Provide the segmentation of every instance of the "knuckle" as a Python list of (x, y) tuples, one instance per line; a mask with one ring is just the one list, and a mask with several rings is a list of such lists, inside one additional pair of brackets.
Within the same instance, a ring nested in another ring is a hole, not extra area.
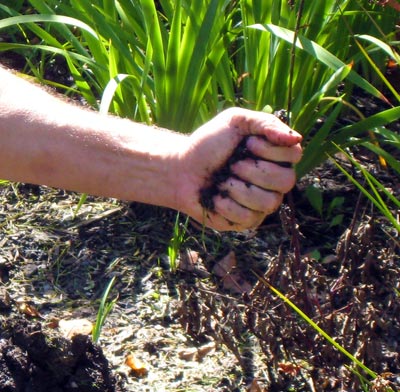
[(274, 192), (271, 197), (271, 201), (269, 205), (270, 209), (265, 213), (269, 214), (277, 210), (280, 206), (283, 200), (283, 194), (281, 193)]
[(298, 163), (302, 158), (303, 151), (302, 150), (301, 146), (298, 146), (298, 147), (295, 151), (293, 155), (293, 163)]
[(282, 192), (285, 193), (289, 192), (294, 186), (296, 182), (296, 175), (294, 170), (292, 169), (288, 169), (288, 170), (284, 179), (283, 178), (282, 187)]

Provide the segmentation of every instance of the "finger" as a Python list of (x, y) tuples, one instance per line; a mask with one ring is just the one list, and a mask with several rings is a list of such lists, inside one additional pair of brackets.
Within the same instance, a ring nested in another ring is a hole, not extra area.
[(227, 111), (227, 113), (231, 116), (230, 123), (232, 127), (238, 128), (243, 132), (243, 136), (250, 135), (261, 135), (266, 137), (272, 144), (286, 146), (294, 145), (301, 142), (302, 136), (282, 122), (274, 115), (262, 112), (252, 111), (246, 109), (234, 108)]
[(231, 172), (244, 181), (255, 185), (263, 189), (283, 193), (289, 192), (295, 184), (296, 180), (295, 171), (291, 168), (282, 167), (275, 163), (262, 160), (245, 159), (237, 162), (231, 165)]
[(236, 231), (238, 232), (246, 230), (247, 228), (240, 224), (227, 219), (218, 213), (207, 210), (204, 215), (202, 220), (195, 219), (201, 224), (213, 229), (220, 231)]
[(266, 191), (252, 184), (244, 182), (238, 179), (231, 177), (219, 186), (219, 189), (223, 192), (227, 192), (230, 198), (242, 206), (252, 210), (261, 212), (265, 214), (272, 214), (280, 205), (283, 198), (282, 194), (275, 192)]
[(242, 206), (233, 200), (229, 197), (223, 197), (219, 195), (214, 197), (215, 209), (216, 212), (227, 220), (227, 221), (231, 222), (231, 226), (238, 226), (242, 228), (241, 231), (245, 228), (252, 228), (258, 225), (264, 220), (265, 214), (261, 212), (257, 211), (251, 210)]
[(289, 147), (283, 146), (277, 146), (272, 144), (267, 140), (260, 137), (252, 136), (248, 138), (246, 146), (253, 154), (265, 160), (279, 162), (286, 162), (295, 163), (299, 162), (302, 156), (302, 149), (299, 143)]

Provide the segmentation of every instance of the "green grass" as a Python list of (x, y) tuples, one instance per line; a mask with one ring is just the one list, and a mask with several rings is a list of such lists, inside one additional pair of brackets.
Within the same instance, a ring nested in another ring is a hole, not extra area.
[(112, 300), (108, 300), (111, 290), (115, 282), (115, 275), (109, 282), (102, 296), (99, 307), (97, 315), (96, 320), (92, 333), (92, 339), (96, 344), (99, 340), (101, 333), (101, 331), (108, 315), (111, 311), (118, 299), (118, 296)]
[(180, 215), (181, 214), (177, 213), (176, 218), (173, 229), (173, 234), (170, 240), (167, 250), (168, 257), (169, 261), (170, 271), (174, 273), (177, 271), (178, 266), (177, 264), (180, 251), (182, 248), (186, 239), (187, 226), (189, 221), (188, 217), (182, 225), (180, 222)]
[[(392, 190), (386, 189), (384, 185), (371, 174), (354, 158), (348, 153), (341, 149), (340, 150), (345, 155), (358, 171), (362, 174), (365, 179), (366, 184), (365, 186), (355, 179), (353, 175), (346, 170), (335, 160), (333, 161), (339, 169), (343, 172), (350, 182), (352, 182), (360, 191), (372, 203), (395, 229), (400, 233), (400, 224), (397, 217), (393, 211), (398, 211), (400, 208), (400, 200), (392, 194)], [(389, 207), (390, 203), (393, 207)]]

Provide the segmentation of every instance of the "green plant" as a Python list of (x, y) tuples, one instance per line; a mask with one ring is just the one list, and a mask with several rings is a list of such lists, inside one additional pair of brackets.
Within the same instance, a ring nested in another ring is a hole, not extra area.
[(331, 200), (328, 204), (324, 203), (323, 192), (320, 188), (314, 185), (310, 185), (305, 189), (305, 194), (307, 198), (311, 205), (316, 211), (319, 214), (320, 218), (329, 223), (329, 228), (336, 226), (341, 224), (343, 220), (343, 214), (339, 212), (346, 198), (342, 197), (336, 197)]
[[(18, 27), (26, 42), (0, 43), (0, 50), (22, 50), (27, 54), (28, 66), (37, 77), (43, 79), (45, 65), (56, 56), (64, 56), (75, 82), (74, 86), (63, 86), (68, 93), (79, 93), (93, 106), (98, 107), (98, 102), (106, 102), (110, 111), (125, 117), (185, 132), (190, 131), (211, 117), (223, 107), (238, 104), (259, 110), (267, 106), (274, 110), (290, 107), (290, 124), (305, 136), (305, 157), (297, 167), (298, 178), (303, 176), (334, 152), (333, 141), (343, 147), (350, 145), (352, 127), (335, 129), (339, 117), (349, 105), (347, 96), (355, 84), (370, 94), (385, 99), (380, 91), (368, 80), (371, 74), (382, 80), (382, 59), (393, 51), (393, 28), (396, 16), (387, 8), (354, 0), (331, 0), (324, 2), (295, 2), (243, 0), (232, 2), (220, 0), (195, 1), (181, 0), (177, 1), (129, 0), (107, 1), (72, 0), (61, 2), (57, 0), (29, 0), (36, 13), (29, 15), (19, 15), (19, 7), (0, 5), (1, 12), (12, 17), (1, 20), (0, 28)], [(379, 118), (381, 127), (399, 118), (400, 110), (396, 107), (383, 113)], [(363, 129), (370, 124), (369, 119), (359, 119), (354, 128)], [(39, 44), (32, 45), (29, 38), (32, 34), (40, 40)], [(336, 96), (338, 86), (344, 83), (344, 94)], [(315, 124), (322, 119), (324, 124), (316, 131)], [(32, 56), (41, 52), (39, 60), (35, 62)], [(360, 42), (368, 42), (365, 49)]]
[[(370, 21), (365, 10), (359, 8), (357, 1), (341, 1), (333, 0), (322, 2), (294, 2), (266, 1), (261, 3), (249, 0), (243, 0), (241, 9), (244, 28), (244, 49), (240, 54), (242, 58), (238, 63), (242, 68), (241, 72), (247, 75), (243, 80), (243, 94), (245, 101), (250, 107), (260, 110), (267, 104), (276, 110), (289, 106), (287, 90), (293, 89), (291, 105), (294, 117), (311, 98), (326, 82), (332, 74), (332, 66), (336, 63), (335, 70), (345, 64), (349, 64), (358, 50), (352, 43), (352, 33), (362, 32), (367, 34), (376, 35), (378, 30)], [(393, 29), (395, 22), (393, 14), (376, 6), (372, 8), (376, 23), (385, 27), (385, 33)], [(293, 42), (299, 50), (295, 54), (293, 80), (290, 80), (291, 56)], [(332, 55), (329, 59), (324, 56), (328, 54)], [(357, 67), (360, 58), (355, 62)], [(296, 33), (298, 39), (293, 39)]]
[[(24, 15), (8, 22), (16, 24), (24, 23), (42, 42), (38, 45), (31, 45), (29, 50), (45, 50), (65, 56), (77, 89), (89, 103), (96, 106), (96, 101), (103, 93), (110, 82), (116, 81), (118, 85), (111, 106), (111, 111), (134, 119), (184, 132), (189, 131), (209, 118), (219, 110), (219, 91), (231, 81), (230, 66), (227, 55), (227, 49), (234, 35), (230, 34), (232, 13), (226, 0), (208, 0), (204, 2), (183, 0), (174, 2), (162, 1), (157, 4), (152, 0), (82, 1), (30, 0), (39, 15)], [(83, 28), (74, 34), (63, 25), (54, 26), (50, 32), (27, 21), (64, 23), (67, 19), (60, 15), (55, 15), (56, 11), (80, 21), (76, 26)], [(29, 49), (21, 44), (17, 45), (0, 45), (0, 50), (18, 49)], [(15, 12), (3, 6), (2, 10), (15, 16)]]
[(170, 271), (175, 273), (177, 269), (177, 261), (179, 254), (181, 248), (186, 239), (187, 226), (189, 221), (188, 217), (182, 225), (180, 222), (180, 215), (181, 214), (177, 213), (173, 229), (173, 235), (169, 243), (167, 250), (168, 257), (169, 261)]
[(109, 302), (108, 299), (110, 292), (115, 282), (116, 277), (114, 276), (110, 281), (107, 286), (102, 296), (98, 311), (95, 325), (92, 332), (92, 338), (93, 342), (97, 343), (100, 337), (101, 331), (106, 319), (108, 315), (111, 311), (115, 304), (118, 298), (118, 296)]
[(388, 206), (388, 203), (392, 203), (396, 211), (400, 209), (400, 200), (393, 195), (391, 191), (386, 189), (383, 184), (382, 184), (348, 153), (339, 147), (338, 148), (362, 174), (366, 181), (367, 188), (358, 181), (335, 160), (333, 161), (336, 165), (357, 188), (364, 194), (391, 224), (400, 233), (400, 225), (395, 215)]
[[(336, 126), (338, 117), (342, 112), (343, 106), (354, 108), (355, 107), (346, 101), (344, 96), (330, 96), (326, 94), (333, 90), (337, 89), (338, 85), (345, 79), (357, 85), (376, 97), (383, 98), (383, 94), (366, 80), (352, 70), (352, 64), (346, 65), (334, 55), (316, 43), (303, 36), (299, 35), (295, 45), (323, 64), (334, 72), (319, 89), (310, 97), (298, 104), (296, 102), (292, 103), (291, 122), (294, 128), (299, 130), (307, 140), (304, 153), (304, 159), (295, 167), (299, 178), (326, 160), (328, 154), (335, 152), (335, 143), (343, 147), (365, 142), (367, 137), (355, 138), (355, 136), (361, 136), (367, 129), (374, 133), (377, 128), (382, 127), (400, 118), (400, 106), (385, 110), (368, 118), (362, 117), (360, 121), (354, 124), (340, 128)], [(257, 25), (253, 28), (276, 35), (289, 43), (294, 41), (294, 32), (271, 24), (265, 26)], [(324, 122), (320, 128), (315, 131), (315, 123), (325, 115)]]

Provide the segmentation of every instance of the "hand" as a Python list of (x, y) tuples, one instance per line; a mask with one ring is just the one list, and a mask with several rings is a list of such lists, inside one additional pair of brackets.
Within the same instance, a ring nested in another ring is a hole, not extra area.
[[(280, 205), (283, 199), (283, 194), (289, 192), (296, 182), (294, 169), (279, 165), (279, 163), (297, 163), (301, 158), (302, 150), (300, 145), (301, 135), (292, 130), (273, 115), (233, 107), (223, 112), (197, 130), (187, 139), (187, 143), (180, 155), (180, 162), (178, 175), (177, 198), (180, 209), (201, 223), (218, 230), (231, 230), (240, 231), (256, 227), (261, 224), (267, 215), (275, 211)], [(245, 148), (251, 153), (249, 158), (245, 158), (232, 163), (230, 159), (235, 150), (241, 143), (245, 143)], [(204, 198), (208, 196), (212, 198), (206, 209)], [(205, 195), (207, 189), (213, 190), (209, 195)], [(218, 173), (224, 175), (218, 180)]]

